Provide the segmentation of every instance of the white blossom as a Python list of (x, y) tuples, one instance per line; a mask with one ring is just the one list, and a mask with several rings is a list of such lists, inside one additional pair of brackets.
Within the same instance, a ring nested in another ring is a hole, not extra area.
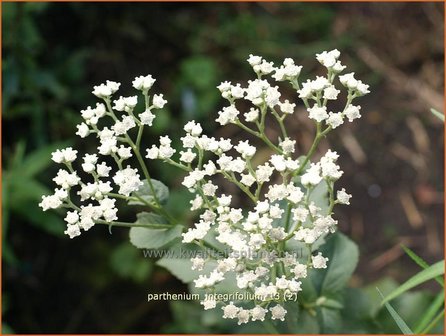
[(341, 204), (344, 204), (349, 205), (350, 203), (350, 199), (352, 196), (346, 192), (344, 188), (341, 188), (343, 189), (337, 191), (337, 202)]
[(148, 76), (142, 76), (136, 77), (132, 83), (134, 88), (138, 90), (147, 91), (152, 87), (156, 80), (150, 75), (146, 75)]
[(327, 264), (328, 258), (323, 257), (321, 252), (319, 252), (316, 256), (312, 256), (312, 264), (314, 268), (318, 269), (323, 268), (327, 268)]
[(163, 94), (155, 94), (153, 97), (153, 106), (156, 108), (160, 109), (164, 107), (167, 102), (168, 101), (163, 98)]
[(271, 308), (270, 307), (271, 314), (272, 316), (270, 317), (274, 320), (279, 320), (283, 321), (285, 320), (285, 316), (287, 312), (288, 311), (279, 304), (278, 304)]

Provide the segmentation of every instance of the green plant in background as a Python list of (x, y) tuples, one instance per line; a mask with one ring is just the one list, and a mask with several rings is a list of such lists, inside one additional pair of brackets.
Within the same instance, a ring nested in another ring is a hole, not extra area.
[[(383, 298), (382, 304), (384, 304), (386, 308), (401, 331), (405, 334), (427, 334), (431, 332), (433, 328), (438, 327), (439, 324), (444, 316), (444, 282), (443, 278), (444, 272), (444, 260), (438, 262), (430, 266), (410, 249), (404, 246), (402, 246), (408, 256), (424, 269), (418, 273), (390, 293), (385, 297), (380, 293)], [(432, 279), (435, 279), (443, 289), (436, 297), (434, 301), (426, 308), (420, 318), (416, 320), (416, 323), (413, 332), (404, 320), (388, 302), (402, 295), (412, 288)]]

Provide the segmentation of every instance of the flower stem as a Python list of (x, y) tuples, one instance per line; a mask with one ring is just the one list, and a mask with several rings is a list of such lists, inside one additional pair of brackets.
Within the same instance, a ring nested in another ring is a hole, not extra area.
[(150, 224), (132, 223), (115, 221), (109, 222), (102, 220), (96, 220), (95, 223), (98, 224), (114, 226), (125, 227), (129, 228), (134, 227), (141, 227), (151, 229), (168, 229), (172, 228), (172, 225), (168, 224)]

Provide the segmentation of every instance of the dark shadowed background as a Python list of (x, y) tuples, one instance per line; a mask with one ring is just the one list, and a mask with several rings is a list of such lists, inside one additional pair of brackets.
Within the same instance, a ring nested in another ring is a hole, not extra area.
[[(339, 183), (353, 195), (351, 206), (337, 209), (340, 229), (360, 245), (361, 259), (351, 285), (362, 286), (390, 278), (401, 283), (419, 269), (400, 249), (401, 242), (432, 263), (443, 258), (444, 235), (443, 220), (443, 124), (430, 113), (430, 107), (442, 111), (444, 83), (443, 3), (224, 3), (220, 4), (156, 3), (7, 3), (2, 5), (3, 75), (2, 135), (3, 189), (3, 332), (33, 333), (139, 333), (220, 331), (207, 326), (195, 326), (180, 305), (172, 306), (167, 302), (148, 303), (145, 296), (150, 292), (183, 292), (188, 288), (129, 245), (126, 229), (115, 228), (111, 236), (105, 227), (97, 227), (72, 241), (63, 235), (64, 225), (61, 214), (42, 212), (37, 205), (41, 196), (53, 188), (52, 178), (58, 168), (50, 163), (50, 152), (69, 143), (82, 152), (94, 148), (95, 142), (74, 137), (75, 126), (81, 119), (79, 111), (96, 101), (90, 93), (93, 86), (108, 79), (123, 82), (121, 95), (131, 94), (131, 80), (138, 75), (152, 74), (157, 80), (155, 91), (164, 93), (170, 102), (144, 141), (147, 146), (162, 134), (176, 135), (185, 121), (192, 119), (202, 122), (208, 134), (238, 137), (238, 128), (217, 129), (214, 120), (223, 103), (216, 86), (223, 80), (244, 81), (253, 77), (246, 60), (250, 52), (278, 62), (289, 56), (311, 73), (321, 70), (314, 58), (315, 53), (336, 48), (342, 52), (341, 60), (365, 82), (371, 85), (371, 94), (361, 99), (363, 118), (353, 124), (346, 124), (322, 143), (321, 152), (330, 147), (341, 153), (340, 164), (345, 173)], [(177, 212), (184, 221), (191, 221), (187, 208), (188, 193), (180, 186), (181, 176), (177, 171), (154, 165), (152, 174), (172, 187)], [(313, 138), (313, 126), (302, 110), (289, 125), (301, 151), (307, 151)], [(132, 219), (133, 213), (123, 213)]]

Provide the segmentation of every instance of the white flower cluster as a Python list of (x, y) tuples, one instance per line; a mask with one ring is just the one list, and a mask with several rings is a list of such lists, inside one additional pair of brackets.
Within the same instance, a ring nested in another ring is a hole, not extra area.
[[(337, 153), (330, 150), (317, 162), (310, 163), (311, 151), (301, 159), (294, 156), (296, 141), (287, 135), (284, 119), (295, 112), (296, 103), (291, 103), (287, 100), (282, 101), (279, 86), (274, 86), (263, 76), (268, 75), (278, 81), (288, 81), (295, 89), (307, 108), (309, 118), (315, 120), (317, 126), (316, 143), (331, 130), (341, 125), (345, 117), (350, 121), (360, 117), (360, 107), (351, 104), (355, 98), (368, 93), (368, 87), (351, 74), (340, 76), (340, 82), (347, 90), (347, 103), (341, 112), (329, 112), (327, 102), (336, 100), (340, 91), (335, 86), (334, 80), (345, 67), (339, 62), (340, 51), (335, 50), (317, 55), (317, 60), (327, 68), (327, 77), (321, 77), (299, 84), (298, 79), (302, 68), (288, 58), (278, 67), (259, 56), (250, 55), (248, 61), (259, 78), (248, 82), (246, 87), (228, 82), (221, 83), (218, 88), (229, 104), (220, 111), (215, 121), (221, 125), (234, 124), (263, 141), (272, 149), (272, 153), (267, 160), (255, 166), (253, 158), (258, 150), (247, 140), (234, 143), (229, 139), (219, 139), (202, 134), (202, 126), (191, 120), (184, 128), (186, 135), (181, 138), (184, 149), (176, 162), (173, 158), (175, 152), (168, 137), (161, 137), (159, 146), (154, 146), (147, 150), (147, 159), (161, 159), (188, 172), (182, 184), (196, 195), (190, 210), (202, 210), (198, 221), (183, 234), (183, 242), (209, 246), (211, 235), (220, 245), (213, 248), (227, 251), (226, 256), (220, 259), (196, 257), (192, 259), (192, 268), (202, 271), (206, 265), (213, 268), (210, 272), (203, 273), (194, 281), (195, 287), (207, 290), (212, 293), (217, 285), (231, 278), (228, 274), (234, 274), (238, 288), (256, 295), (256, 300), (249, 309), (234, 302), (221, 302), (208, 298), (201, 302), (206, 310), (221, 306), (224, 318), (237, 319), (239, 324), (265, 319), (270, 313), (271, 319), (284, 320), (287, 312), (283, 305), (283, 298), (290, 295), (297, 295), (301, 290), (301, 279), (307, 278), (308, 270), (326, 268), (328, 259), (320, 253), (315, 253), (312, 247), (320, 238), (336, 230), (337, 222), (332, 216), (334, 204), (349, 204), (350, 196), (342, 189), (334, 193), (334, 183), (341, 177), (342, 172), (336, 162), (338, 158)], [(218, 174), (235, 184), (252, 202), (252, 208), (243, 210), (231, 204), (232, 197), (218, 192), (219, 188), (215, 181)], [(328, 209), (312, 202), (311, 195), (315, 188), (322, 183), (326, 185), (329, 197)], [(280, 139), (269, 139), (264, 132), (267, 113), (277, 120), (282, 132)], [(306, 255), (297, 256), (286, 249), (291, 240), (308, 249)], [(244, 99), (253, 106), (245, 113), (239, 110), (237, 102)], [(274, 183), (276, 175), (281, 182)]]
[[(111, 224), (117, 220), (116, 198), (130, 199), (130, 195), (143, 185), (138, 169), (132, 167), (124, 162), (134, 156), (140, 158), (139, 147), (144, 125), (151, 126), (155, 117), (154, 110), (162, 108), (166, 103), (162, 95), (153, 95), (151, 103), (148, 93), (155, 81), (152, 75), (136, 77), (133, 83), (133, 87), (141, 92), (145, 99), (145, 110), (136, 117), (134, 111), (138, 103), (138, 96), (122, 97), (112, 100), (112, 95), (118, 91), (120, 83), (110, 81), (94, 87), (93, 94), (103, 100), (93, 108), (89, 106), (80, 113), (84, 121), (77, 126), (77, 135), (84, 138), (91, 134), (95, 134), (99, 141), (97, 153), (84, 155), (80, 164), (79, 172), (74, 169), (72, 164), (77, 158), (77, 151), (70, 148), (58, 150), (51, 155), (54, 162), (65, 165), (65, 169), (60, 169), (53, 181), (61, 188), (55, 190), (53, 195), (43, 196), (40, 205), (44, 211), (63, 207), (72, 210), (67, 212), (65, 219), (67, 226), (65, 233), (72, 238), (81, 235), (81, 229), (88, 230), (96, 223)], [(138, 127), (138, 136), (135, 141), (130, 137), (129, 131)], [(103, 123), (113, 122), (111, 127), (99, 127), (101, 119), (109, 119)], [(113, 173), (109, 164), (110, 160), (116, 164), (117, 171)], [(75, 204), (73, 196), (84, 204), (79, 205)], [(79, 188), (77, 192), (72, 191), (75, 187)], [(144, 164), (141, 158), (140, 164)]]
[[(161, 137), (158, 144), (146, 149), (145, 158), (152, 160), (158, 159), (188, 172), (182, 183), (195, 196), (191, 203), (191, 210), (201, 212), (196, 223), (182, 234), (183, 243), (190, 243), (215, 250), (218, 254), (192, 258), (192, 268), (201, 272), (193, 285), (213, 294), (218, 284), (233, 280), (240, 290), (255, 295), (255, 300), (248, 305), (237, 302), (221, 302), (209, 297), (201, 302), (205, 309), (221, 308), (223, 317), (237, 320), (239, 324), (267, 319), (284, 321), (287, 313), (283, 298), (300, 295), (302, 280), (308, 276), (310, 270), (327, 268), (329, 259), (316, 249), (326, 235), (335, 232), (338, 221), (332, 216), (335, 204), (350, 204), (351, 196), (343, 189), (335, 190), (335, 182), (344, 174), (337, 163), (339, 155), (330, 149), (316, 162), (310, 161), (321, 139), (346, 120), (351, 121), (361, 117), (359, 105), (353, 105), (353, 100), (368, 93), (368, 86), (354, 77), (354, 73), (339, 75), (346, 67), (339, 62), (340, 51), (333, 50), (317, 54), (316, 58), (327, 71), (327, 75), (299, 82), (302, 67), (287, 57), (278, 67), (259, 56), (249, 55), (248, 62), (258, 77), (244, 86), (226, 81), (217, 87), (229, 104), (219, 112), (215, 121), (221, 125), (234, 124), (270, 148), (270, 156), (257, 155), (258, 149), (248, 139), (235, 142), (230, 139), (206, 136), (200, 123), (189, 121), (184, 127), (185, 134), (181, 139), (183, 149), (177, 153), (169, 136)], [(78, 152), (70, 147), (54, 152), (51, 159), (66, 167), (59, 170), (53, 181), (58, 185), (53, 195), (43, 196), (40, 206), (44, 209), (68, 208), (66, 233), (72, 238), (96, 224), (131, 226), (127, 223), (117, 222), (116, 198), (143, 204), (170, 221), (170, 216), (158, 201), (147, 168), (140, 151), (144, 126), (151, 126), (155, 117), (154, 110), (162, 108), (167, 103), (161, 94), (148, 95), (156, 79), (149, 75), (135, 78), (132, 85), (144, 95), (144, 110), (137, 114), (138, 96), (122, 97), (112, 100), (112, 95), (118, 91), (120, 83), (110, 81), (94, 87), (93, 94), (103, 101), (80, 112), (84, 121), (77, 126), (77, 133), (82, 139), (94, 133), (99, 140), (97, 153), (83, 155), (77, 172), (72, 165), (78, 158)], [(288, 82), (295, 90), (316, 126), (315, 140), (307, 154), (300, 157), (296, 154), (296, 140), (286, 130), (286, 118), (292, 118), (298, 103), (283, 99), (278, 85), (272, 85), (271, 78), (278, 82)], [(234, 205), (232, 196), (225, 194), (217, 182), (222, 177), (234, 184), (252, 205), (243, 209)], [(328, 194), (328, 205), (314, 201), (314, 190), (323, 186)], [(343, 88), (346, 92), (346, 103), (342, 110), (330, 108), (329, 103), (337, 100)], [(153, 200), (149, 202), (136, 193), (145, 183), (152, 188)], [(281, 136), (270, 139), (265, 132), (269, 122), (276, 122)], [(135, 168), (128, 164), (131, 159), (137, 159), (139, 167)], [(117, 170), (113, 172), (110, 162), (114, 162)], [(129, 133), (137, 129), (133, 139)], [(340, 81), (341, 87), (336, 86), (335, 79)], [(106, 118), (109, 123), (101, 123)]]

